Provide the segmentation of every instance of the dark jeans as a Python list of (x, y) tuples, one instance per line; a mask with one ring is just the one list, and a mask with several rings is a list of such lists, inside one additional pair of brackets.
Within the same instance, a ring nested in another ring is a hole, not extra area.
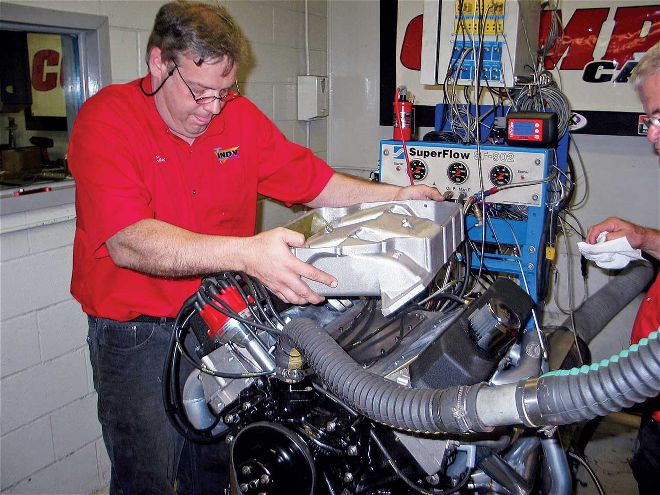
[[(110, 495), (155, 494), (222, 494), (227, 484), (227, 449), (224, 443), (202, 446), (185, 441), (170, 424), (164, 410), (161, 387), (161, 377), (173, 324), (167, 323), (119, 322), (103, 318), (89, 317), (88, 341), (95, 388), (98, 394), (98, 414), (111, 465)], [(182, 384), (188, 376), (189, 367), (182, 375)]]
[(660, 423), (653, 421), (649, 415), (645, 415), (642, 419), (632, 458), (630, 464), (634, 476), (637, 481), (640, 495), (653, 495), (659, 493), (660, 461)]

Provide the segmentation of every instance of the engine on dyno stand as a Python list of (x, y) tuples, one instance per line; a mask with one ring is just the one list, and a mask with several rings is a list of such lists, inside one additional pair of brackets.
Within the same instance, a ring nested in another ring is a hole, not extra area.
[[(226, 273), (206, 278), (198, 291), (183, 306), (176, 323), (164, 377), (165, 407), (175, 427), (190, 440), (202, 442), (224, 441), (230, 444), (231, 493), (281, 494), (528, 493), (570, 493), (572, 482), (565, 453), (559, 441), (555, 425), (576, 423), (638, 402), (660, 391), (660, 346), (655, 335), (609, 362), (564, 372), (542, 373), (549, 360), (541, 330), (524, 330), (533, 310), (533, 301), (516, 283), (506, 278), (497, 279), (477, 297), (465, 299), (469, 271), (461, 258), (462, 222), (453, 207), (419, 201), (382, 205), (361, 205), (352, 209), (317, 210), (299, 222), (308, 237), (307, 252), (295, 254), (334, 274), (350, 288), (348, 298), (330, 298), (324, 305), (276, 309), (263, 285), (242, 274)], [(181, 387), (181, 367), (195, 366)]]

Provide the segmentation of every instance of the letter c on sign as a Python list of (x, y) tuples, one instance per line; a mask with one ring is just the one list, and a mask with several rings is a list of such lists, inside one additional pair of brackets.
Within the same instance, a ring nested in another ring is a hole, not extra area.
[(37, 52), (34, 56), (33, 60), (32, 83), (35, 90), (40, 91), (49, 91), (53, 89), (57, 86), (57, 72), (50, 72), (46, 73), (46, 67), (53, 67), (58, 68), (60, 56), (56, 50), (45, 49)]
[(586, 82), (595, 83), (608, 82), (612, 80), (613, 76), (613, 72), (616, 67), (612, 61), (594, 61), (585, 65), (582, 79)]

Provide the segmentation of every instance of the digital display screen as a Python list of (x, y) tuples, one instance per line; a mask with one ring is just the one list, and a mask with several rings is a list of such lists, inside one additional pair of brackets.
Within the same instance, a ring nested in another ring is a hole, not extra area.
[(533, 122), (518, 121), (513, 123), (513, 134), (517, 136), (529, 136), (534, 135), (535, 126)]
[(511, 119), (508, 124), (508, 139), (521, 140), (531, 140), (538, 141), (542, 139), (542, 128), (543, 124), (542, 121), (525, 119), (526, 120), (518, 119)]

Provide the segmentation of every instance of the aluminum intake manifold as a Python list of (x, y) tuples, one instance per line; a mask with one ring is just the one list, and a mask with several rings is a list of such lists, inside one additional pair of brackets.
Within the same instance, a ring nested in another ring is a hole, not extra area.
[(321, 208), (310, 211), (285, 227), (304, 234), (307, 242), (304, 247), (292, 249), (293, 253), (300, 259), (336, 277), (338, 282), (337, 287), (332, 288), (314, 281), (306, 280), (309, 286), (319, 294), (330, 297), (351, 296), (381, 296), (383, 314), (387, 316), (402, 307), (405, 303), (424, 290), (438, 271), (448, 260), (464, 239), (463, 217), (460, 207), (453, 203), (415, 200), (383, 203), (366, 203), (343, 208)]

